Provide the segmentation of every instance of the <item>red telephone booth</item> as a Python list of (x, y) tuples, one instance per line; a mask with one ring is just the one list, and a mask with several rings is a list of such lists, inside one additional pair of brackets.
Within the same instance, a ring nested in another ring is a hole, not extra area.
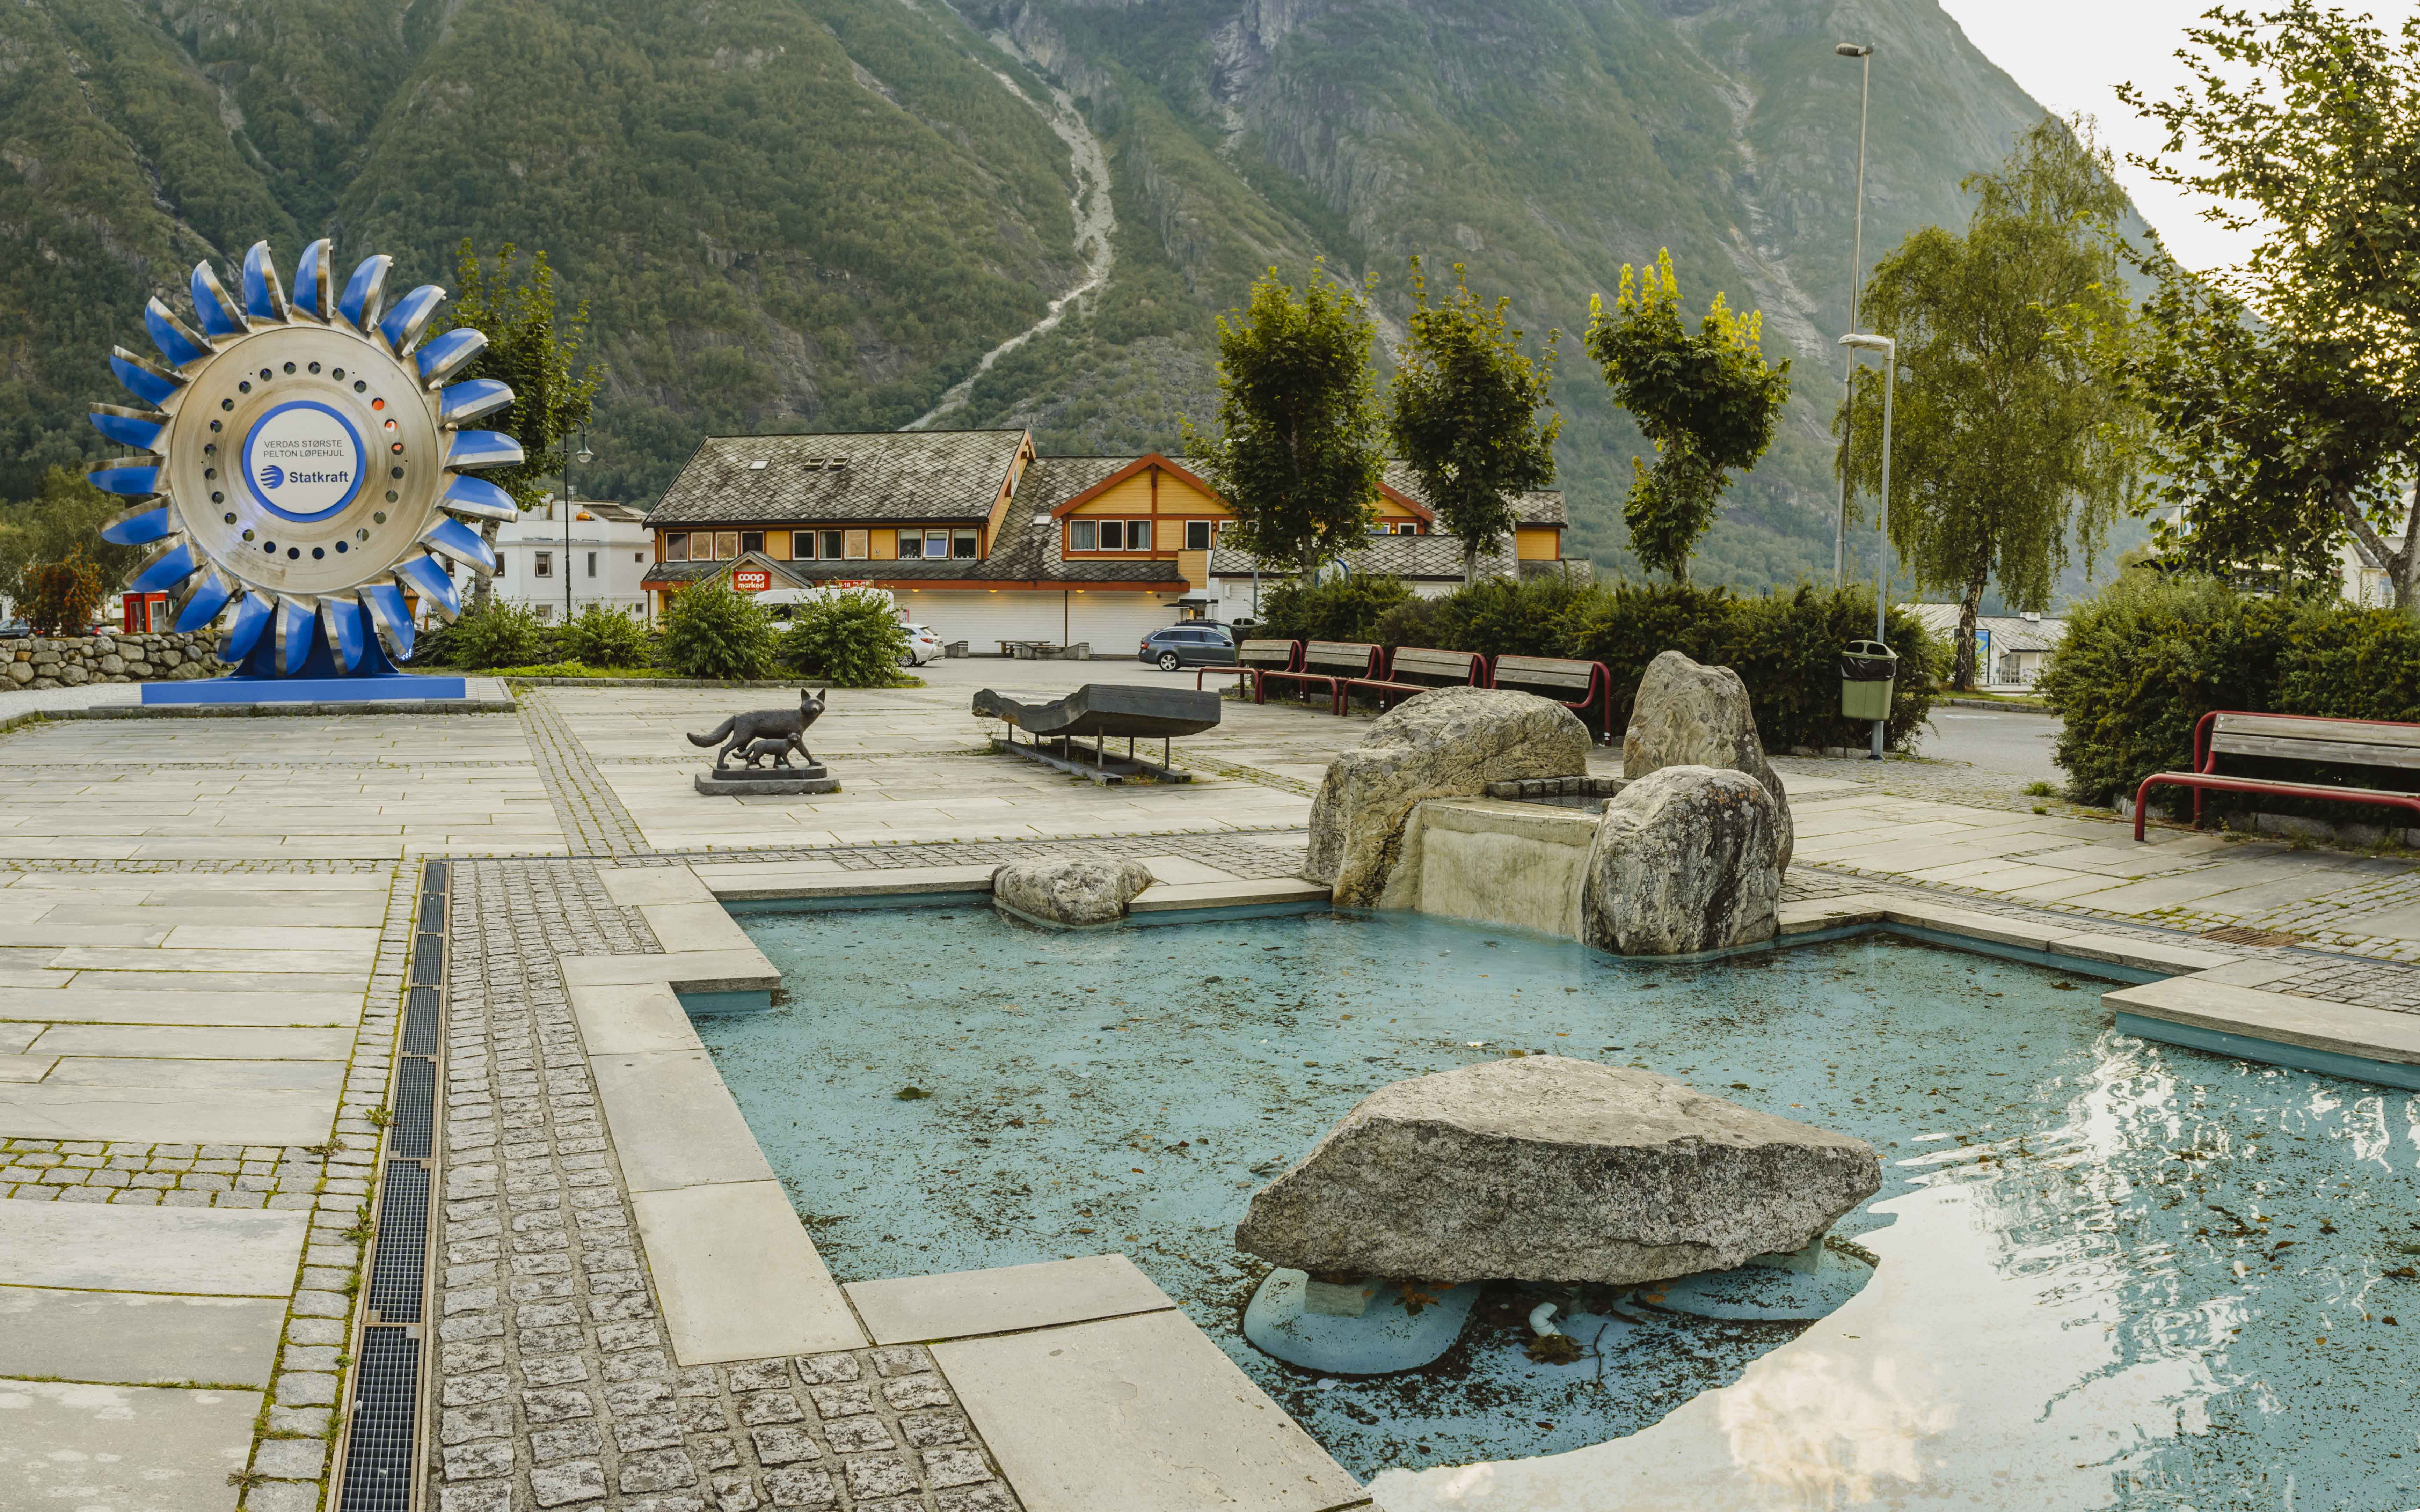
[(164, 632), (169, 626), (168, 594), (164, 593), (131, 594), (122, 595), (122, 631), (129, 634)]

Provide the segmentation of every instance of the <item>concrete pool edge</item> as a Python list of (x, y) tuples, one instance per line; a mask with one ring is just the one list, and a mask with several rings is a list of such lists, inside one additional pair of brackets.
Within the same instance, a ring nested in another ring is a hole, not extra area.
[[(643, 1259), (655, 1278), (682, 1365), (804, 1351), (759, 1321), (774, 1318), (819, 1349), (861, 1348), (897, 1331), (869, 1324), (858, 1299), (899, 1288), (988, 1295), (1011, 1279), (990, 1271), (836, 1284), (689, 1021), (690, 1012), (768, 1004), (780, 978), (734, 915), (981, 903), (989, 896), (989, 868), (905, 868), (875, 874), (782, 863), (712, 863), (605, 872), (614, 902), (638, 910), (668, 949), (661, 956), (560, 957), (608, 1132), (630, 1179)], [(1091, 1304), (1078, 1297), (1001, 1329), (937, 1319), (936, 1357), (1019, 1497), (1054, 1506), (1184, 1507), (1191, 1486), (1168, 1471), (1171, 1449), (1203, 1469), (1293, 1512), (1370, 1505), (1365, 1491), (1183, 1315), (1110, 1285)], [(1885, 932), (2121, 983), (2102, 996), (2123, 1032), (2191, 1049), (2402, 1087), (2420, 1085), (2420, 1024), (2411, 1015), (2263, 991), (2260, 959), (1876, 891), (1784, 904), (1776, 937), (1730, 955)], [(1156, 886), (1135, 901), (1139, 925), (1325, 908), (1326, 891), (1315, 884), (1288, 881)], [(1038, 1415), (1009, 1382), (1072, 1350), (1095, 1374), (1055, 1381), (1060, 1410)], [(1142, 1377), (1165, 1394), (1156, 1426), (1111, 1423), (1109, 1403)], [(1132, 1268), (1122, 1257), (1097, 1256), (1030, 1268), (1084, 1293), (1102, 1266)], [(1151, 1437), (1180, 1432), (1182, 1446)]]

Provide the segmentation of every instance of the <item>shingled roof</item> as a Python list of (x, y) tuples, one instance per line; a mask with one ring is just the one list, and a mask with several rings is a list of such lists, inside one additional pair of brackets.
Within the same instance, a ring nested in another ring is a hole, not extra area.
[[(1459, 537), (1434, 533), (1419, 535), (1369, 535), (1344, 556), (1355, 572), (1367, 575), (1460, 582), (1464, 577), (1463, 541)], [(1251, 576), (1255, 561), (1249, 553), (1230, 548), (1215, 549), (1209, 563), (1213, 577), (1234, 578)], [(1507, 543), (1500, 543), (1497, 552), (1480, 556), (1477, 567), (1479, 577), (1510, 576), (1514, 572), (1514, 558)], [(1291, 569), (1261, 563), (1261, 574), (1285, 576)]]
[[(1514, 515), (1520, 524), (1542, 527), (1568, 525), (1563, 495), (1559, 490), (1542, 490), (1514, 496), (1512, 501)], [(1433, 510), (1434, 506), (1408, 464), (1400, 460), (1388, 460), (1382, 475), (1382, 486), (1415, 501), (1424, 510)]]
[(855, 521), (977, 522), (986, 518), (1026, 439), (1022, 429), (708, 437), (647, 517), (649, 526), (827, 524)]

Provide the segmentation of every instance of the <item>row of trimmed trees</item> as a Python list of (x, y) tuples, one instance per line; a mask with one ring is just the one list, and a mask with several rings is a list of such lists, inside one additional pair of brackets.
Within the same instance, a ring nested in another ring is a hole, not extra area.
[[(1561, 332), (1552, 330), (1534, 357), (1508, 318), (1509, 300), (1481, 301), (1457, 263), (1451, 289), (1434, 301), (1420, 258), (1410, 263), (1414, 305), (1384, 399), (1371, 361), (1376, 328), (1368, 299), (1324, 275), (1297, 290), (1271, 270), (1254, 285), (1246, 309), (1219, 318), (1218, 409), (1211, 430), (1185, 425), (1188, 457), (1235, 511), (1227, 541), (1264, 562), (1310, 574), (1364, 536), (1386, 455), (1409, 466), (1444, 529), (1466, 543), (1466, 574), (1515, 526), (1514, 498), (1553, 484), (1559, 417), (1552, 415), (1551, 383)], [(1789, 392), (1788, 363), (1769, 364), (1761, 349), (1759, 315), (1735, 316), (1719, 295), (1695, 332), (1683, 322), (1677, 282), (1668, 255), (1652, 270), (1624, 269), (1614, 309), (1594, 301), (1584, 347), (1658, 451), (1654, 466), (1639, 463), (1625, 512), (1640, 560), (1682, 580), (1694, 546), (1714, 519), (1728, 473), (1752, 466), (1767, 448)]]

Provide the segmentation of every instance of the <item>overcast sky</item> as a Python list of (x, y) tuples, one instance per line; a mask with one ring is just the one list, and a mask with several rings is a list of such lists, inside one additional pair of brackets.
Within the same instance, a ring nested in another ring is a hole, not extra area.
[[(2149, 155), (2163, 144), (2158, 126), (2137, 116), (2117, 98), (2116, 85), (2130, 81), (2155, 98), (2172, 95), (2191, 77), (2174, 56), (2185, 27), (2211, 8), (2210, 0), (1940, 0), (1976, 45), (2044, 106), (2063, 115), (2080, 111), (2097, 117), (2102, 140), (2119, 156), (2118, 173), (2141, 212), (2181, 262), (2199, 270), (2235, 265), (2249, 249), (2253, 236), (2229, 232), (2200, 218), (2195, 203), (2122, 161), (2127, 151)], [(2344, 10), (2368, 12), (2391, 31), (2420, 8), (2420, 0), (2343, 0)], [(1886, 87), (1886, 39), (1874, 66), (1876, 94)]]

